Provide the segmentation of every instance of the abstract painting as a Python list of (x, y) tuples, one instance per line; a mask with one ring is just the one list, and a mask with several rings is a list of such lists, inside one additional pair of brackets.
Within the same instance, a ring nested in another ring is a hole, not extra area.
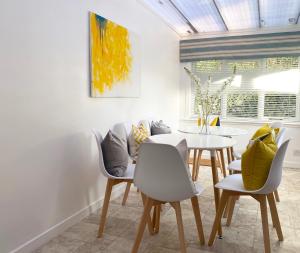
[(91, 97), (138, 97), (140, 92), (140, 65), (139, 60), (140, 60), (138, 39), (135, 34), (134, 34), (124, 27), (117, 24), (105, 18), (94, 13), (90, 13), (90, 56), (91, 78)]

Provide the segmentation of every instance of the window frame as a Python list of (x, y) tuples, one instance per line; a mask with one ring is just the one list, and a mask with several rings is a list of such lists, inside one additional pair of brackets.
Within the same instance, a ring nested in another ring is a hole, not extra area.
[[(264, 114), (265, 110), (264, 109), (265, 104), (264, 103), (264, 96), (268, 94), (268, 91), (263, 91), (258, 94), (259, 97), (258, 102), (258, 117), (256, 118), (251, 117), (247, 118), (239, 117), (227, 117), (227, 99), (225, 98), (227, 95), (226, 93), (221, 95), (221, 110), (220, 115), (223, 121), (236, 123), (243, 122), (250, 122), (255, 123), (266, 122), (270, 122), (276, 120), (280, 120), (284, 123), (300, 125), (300, 87), (299, 89), (299, 93), (291, 93), (291, 95), (296, 94), (296, 117), (287, 119), (280, 117), (265, 117)], [(192, 86), (192, 80), (188, 77), (183, 69), (185, 66), (192, 70), (192, 61), (187, 63), (181, 63), (181, 81), (185, 87), (185, 99), (184, 118), (195, 120), (199, 116), (194, 113), (193, 99)], [(189, 85), (185, 85), (187, 81)], [(300, 56), (299, 59), (300, 62)]]

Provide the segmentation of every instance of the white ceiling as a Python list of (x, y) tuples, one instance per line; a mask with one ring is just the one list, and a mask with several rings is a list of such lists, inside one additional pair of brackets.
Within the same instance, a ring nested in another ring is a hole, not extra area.
[(166, 21), (179, 35), (183, 36), (193, 34), (200, 34), (214, 32), (222, 32), (242, 30), (249, 30), (276, 27), (295, 26), (300, 25), (299, 15), (300, 13), (300, 0), (140, 0)]

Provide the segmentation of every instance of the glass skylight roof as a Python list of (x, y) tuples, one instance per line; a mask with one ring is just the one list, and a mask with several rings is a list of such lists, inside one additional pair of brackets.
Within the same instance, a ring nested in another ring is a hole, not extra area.
[(183, 17), (181, 17), (176, 9), (172, 5), (169, 0), (143, 0), (151, 9), (165, 20), (177, 33), (181, 35), (186, 35), (190, 33), (188, 31), (192, 32), (190, 28), (186, 22)]
[(196, 1), (191, 1), (173, 0), (174, 4), (183, 12), (195, 28), (200, 32), (224, 31), (226, 30), (222, 20), (212, 0), (208, 0)]
[(166, 21), (179, 35), (187, 35), (193, 32), (194, 29), (200, 33), (211, 32), (219, 32), (239, 30), (250, 29), (260, 29), (260, 27), (272, 27), (295, 26), (298, 19), (298, 25), (300, 26), (299, 14), (300, 12), (300, 0), (139, 0), (143, 2)]
[(258, 1), (252, 0), (216, 0), (217, 6), (219, 7), (221, 15), (222, 15), (227, 26), (229, 30), (253, 29), (260, 27), (259, 26)]
[(260, 0), (261, 20), (262, 18), (263, 22), (262, 25), (266, 27), (276, 26), (280, 26), (294, 24), (297, 20), (298, 14), (299, 16), (300, 6), (300, 0), (278, 0), (274, 1), (266, 0)]

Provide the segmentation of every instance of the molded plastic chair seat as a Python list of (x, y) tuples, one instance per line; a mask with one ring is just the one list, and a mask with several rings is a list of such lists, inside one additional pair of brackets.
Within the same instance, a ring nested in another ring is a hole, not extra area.
[[(129, 163), (124, 175), (122, 178), (123, 179), (133, 179), (134, 176), (135, 164)], [(117, 177), (116, 177), (116, 179), (121, 179)]]
[(235, 151), (234, 150), (233, 154), (235, 158), (236, 159), (240, 160), (242, 156), (242, 153)]
[(200, 182), (194, 182), (194, 185), (197, 193), (194, 195), (199, 196), (204, 190), (204, 189), (201, 184)]
[(259, 194), (258, 191), (249, 191), (244, 188), (244, 186), (241, 174), (233, 174), (235, 175), (230, 175), (225, 178), (217, 184), (214, 186), (220, 189), (226, 190), (235, 191), (252, 194), (252, 193), (256, 193)]
[(228, 166), (228, 170), (236, 171), (237, 172), (241, 172), (241, 160), (235, 160), (231, 162)]

